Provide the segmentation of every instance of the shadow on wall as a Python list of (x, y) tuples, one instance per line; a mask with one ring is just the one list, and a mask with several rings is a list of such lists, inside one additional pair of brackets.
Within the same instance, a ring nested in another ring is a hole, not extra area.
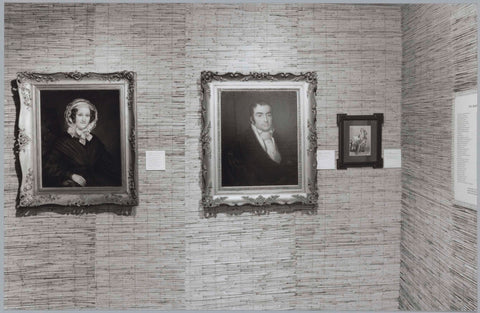
[(235, 206), (234, 207), (225, 205), (214, 207), (209, 208), (205, 207), (203, 210), (205, 218), (216, 217), (220, 213), (232, 216), (240, 215), (244, 213), (249, 213), (257, 215), (267, 215), (272, 212), (279, 213), (291, 213), (299, 211), (303, 214), (311, 215), (315, 215), (317, 212), (317, 206), (313, 206), (297, 204), (287, 205), (277, 205), (273, 204), (271, 205), (255, 206), (251, 205)]

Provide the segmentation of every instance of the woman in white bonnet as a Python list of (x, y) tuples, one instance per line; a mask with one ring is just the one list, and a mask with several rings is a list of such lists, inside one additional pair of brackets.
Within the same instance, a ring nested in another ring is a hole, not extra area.
[(95, 106), (89, 101), (85, 99), (76, 99), (67, 105), (64, 116), (67, 128), (67, 132), (56, 141), (52, 150), (48, 153), (47, 160), (45, 167), (46, 181), (45, 187), (75, 187), (108, 186), (121, 186), (121, 175), (118, 166), (115, 166), (111, 156), (99, 138), (91, 132), (96, 126), (98, 119), (98, 112)]

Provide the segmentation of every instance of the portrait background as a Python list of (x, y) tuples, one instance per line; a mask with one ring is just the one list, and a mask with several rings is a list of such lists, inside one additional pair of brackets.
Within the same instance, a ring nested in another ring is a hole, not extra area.
[[(221, 121), (221, 134), (222, 168), (224, 168), (225, 152), (234, 150), (237, 142), (251, 126), (249, 108), (251, 103), (260, 102), (270, 103), (273, 120), (273, 125), (275, 133), (282, 142), (284, 146), (293, 148), (281, 152), (283, 158), (297, 159), (298, 136), (297, 135), (297, 92), (292, 90), (236, 90), (234, 91), (222, 91), (220, 99)], [(227, 177), (222, 176), (222, 182), (227, 185), (232, 185)]]
[[(88, 100), (97, 108), (98, 116), (97, 124), (92, 133), (96, 135), (102, 142), (105, 146), (106, 150), (111, 154), (114, 163), (120, 167), (121, 160), (120, 133), (120, 97), (119, 90), (40, 90), (40, 110), (41, 114), (40, 118), (41, 128), (42, 158), (42, 168), (45, 167), (46, 155), (54, 145), (57, 138), (67, 131), (64, 114), (67, 105), (75, 99), (80, 98)], [(42, 180), (45, 181), (45, 176)], [(120, 168), (118, 168), (120, 174)]]

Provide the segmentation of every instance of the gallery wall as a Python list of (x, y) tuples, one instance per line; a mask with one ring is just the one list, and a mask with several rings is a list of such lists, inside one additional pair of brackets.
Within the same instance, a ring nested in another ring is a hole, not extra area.
[(477, 18), (476, 5), (409, 5), (402, 8), (403, 57), (402, 80), (402, 167), (401, 272), (400, 307), (405, 310), (444, 311), (477, 311), (477, 211), (453, 205), (452, 148), (452, 120), (454, 92), (476, 89), (477, 83)]
[[(384, 114), (383, 147), (400, 149), (402, 32), (400, 7), (387, 5), (185, 4), (9, 4), (5, 8), (5, 305), (9, 309), (72, 309), (77, 308), (122, 309), (126, 308), (197, 309), (393, 310), (398, 309), (400, 257), (401, 170), (364, 168), (318, 171), (319, 204), (314, 215), (295, 212), (255, 215), (247, 212), (239, 215), (218, 214), (215, 218), (204, 218), (200, 202), (200, 71), (207, 70), (225, 72), (298, 72), (314, 71), (318, 74), (317, 111), (318, 147), (323, 150), (338, 150), (336, 114)], [(14, 129), (18, 112), (10, 83), (19, 71), (68, 72), (75, 70), (101, 72), (131, 70), (137, 73), (139, 205), (130, 216), (111, 213), (65, 214), (47, 211), (27, 217), (16, 216), (15, 204), (19, 183), (14, 150), (15, 144)], [(167, 159), (165, 171), (145, 172), (145, 154), (146, 150), (165, 150)]]

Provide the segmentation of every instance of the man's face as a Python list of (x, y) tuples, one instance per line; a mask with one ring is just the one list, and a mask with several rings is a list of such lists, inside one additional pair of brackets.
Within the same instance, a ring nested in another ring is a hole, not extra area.
[(263, 131), (269, 131), (272, 127), (272, 116), (271, 109), (270, 105), (258, 105), (254, 108), (253, 113), (253, 125), (257, 127), (259, 129)]

